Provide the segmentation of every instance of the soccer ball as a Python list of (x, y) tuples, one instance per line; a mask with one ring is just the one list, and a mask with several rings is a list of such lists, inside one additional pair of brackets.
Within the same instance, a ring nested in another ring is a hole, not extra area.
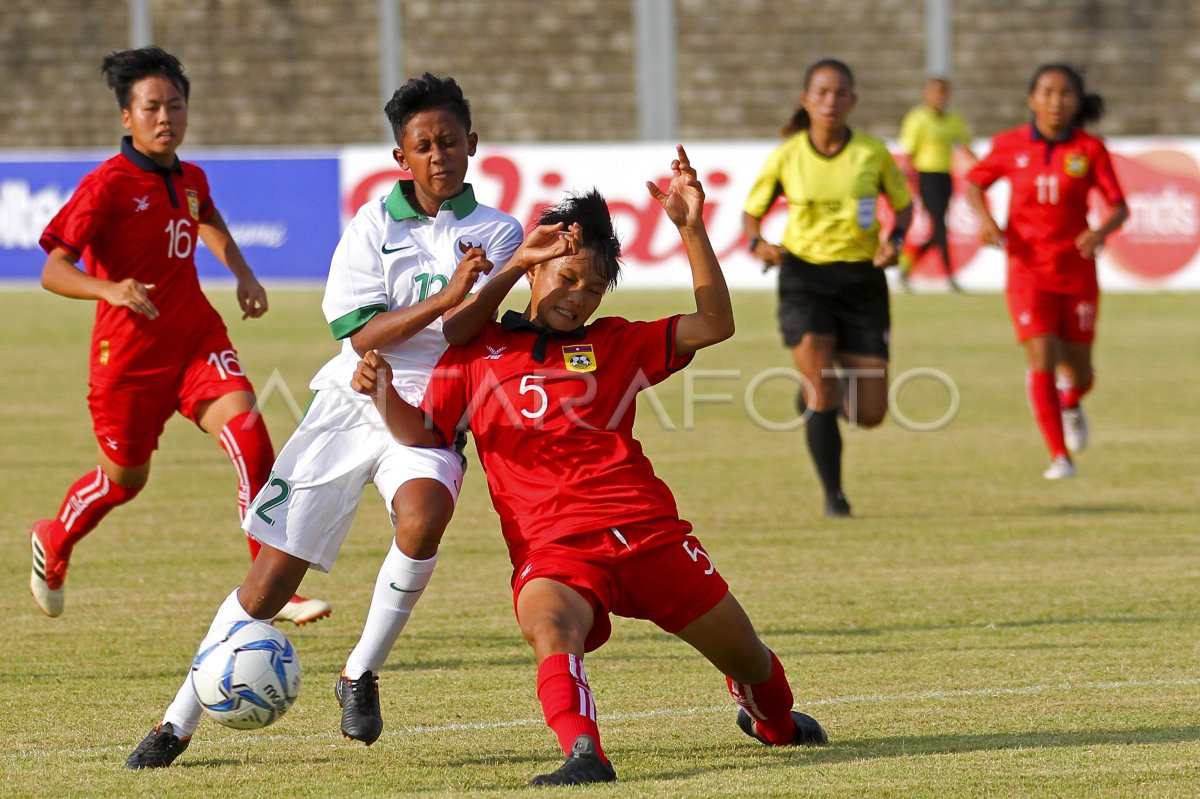
[(223, 725), (238, 729), (254, 729), (267, 726), (279, 719), (294, 703), (299, 693), (301, 678), (301, 668), (296, 650), (284, 634), (268, 623), (260, 621), (241, 621), (233, 624), (223, 638), (197, 654), (192, 664), (191, 681), (196, 697), (210, 717)]

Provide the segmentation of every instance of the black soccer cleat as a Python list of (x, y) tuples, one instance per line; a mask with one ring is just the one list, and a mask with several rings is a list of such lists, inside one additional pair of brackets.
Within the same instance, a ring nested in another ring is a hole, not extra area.
[(826, 496), (824, 515), (831, 518), (847, 518), (851, 517), (851, 508), (843, 493), (839, 492), (836, 495)]
[(131, 754), (127, 759), (125, 765), (127, 769), (135, 770), (167, 767), (190, 745), (191, 735), (181, 738), (176, 735), (172, 724), (168, 722), (156, 725)]
[(360, 678), (353, 680), (346, 677), (344, 673), (339, 676), (335, 684), (334, 693), (342, 709), (341, 730), (344, 737), (361, 741), (369, 746), (380, 737), (383, 727), (379, 701), (378, 678), (374, 673), (368, 670), (363, 673)]
[[(822, 746), (828, 744), (828, 738), (822, 727), (812, 716), (796, 711), (791, 712), (795, 728), (794, 738), (789, 745), (804, 746)], [(740, 709), (737, 718), (737, 725), (745, 734), (766, 745), (772, 745), (769, 741), (758, 734), (753, 719), (746, 710)]]
[(528, 784), (532, 786), (577, 785), (605, 782), (614, 782), (617, 778), (614, 768), (597, 754), (594, 740), (589, 735), (579, 735), (574, 742), (570, 754), (562, 765), (552, 773), (535, 776)]

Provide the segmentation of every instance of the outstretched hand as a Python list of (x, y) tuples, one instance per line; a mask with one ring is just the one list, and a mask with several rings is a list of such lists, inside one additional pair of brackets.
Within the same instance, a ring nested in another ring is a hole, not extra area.
[(682, 145), (677, 145), (677, 157), (671, 164), (672, 177), (665, 193), (655, 182), (647, 181), (646, 185), (651, 195), (661, 204), (669, 219), (679, 228), (694, 227), (703, 224), (702, 212), (704, 203), (704, 191), (695, 169), (691, 167), (688, 157)]

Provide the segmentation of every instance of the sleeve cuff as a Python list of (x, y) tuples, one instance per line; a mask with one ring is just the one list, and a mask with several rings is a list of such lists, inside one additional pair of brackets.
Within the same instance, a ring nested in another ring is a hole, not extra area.
[(329, 326), (333, 335), (336, 340), (342, 340), (352, 335), (362, 328), (369, 320), (379, 313), (387, 311), (387, 306), (383, 304), (376, 304), (357, 309), (330, 322)]

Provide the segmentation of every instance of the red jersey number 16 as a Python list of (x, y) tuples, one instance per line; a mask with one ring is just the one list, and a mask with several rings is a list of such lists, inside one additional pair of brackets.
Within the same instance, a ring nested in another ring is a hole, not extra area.
[(186, 259), (190, 257), (193, 247), (193, 238), (190, 231), (191, 223), (188, 219), (177, 219), (169, 222), (165, 230), (168, 235), (168, 249), (167, 258), (173, 258)]

